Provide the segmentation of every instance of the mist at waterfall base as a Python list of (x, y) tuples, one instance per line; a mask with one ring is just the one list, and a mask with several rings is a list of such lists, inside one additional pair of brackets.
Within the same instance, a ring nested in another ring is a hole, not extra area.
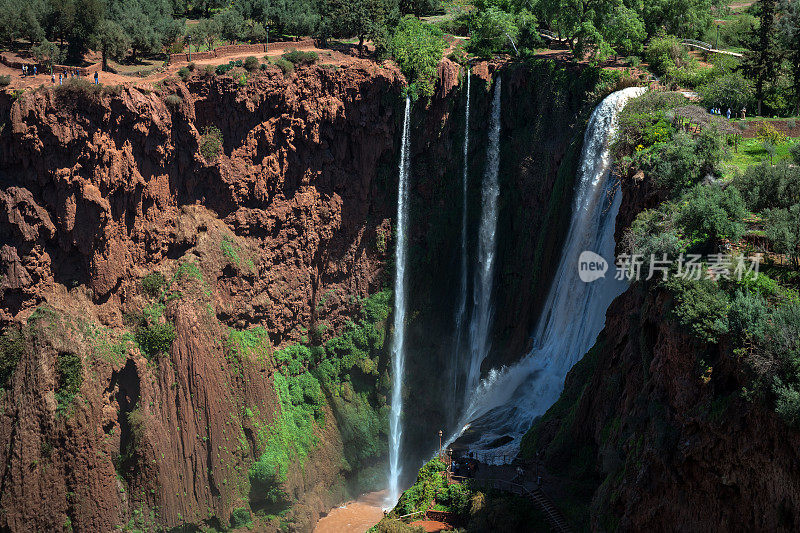
[[(592, 251), (604, 257), (612, 264), (615, 250), (614, 234), (616, 218), (621, 201), (621, 193), (610, 178), (611, 160), (609, 145), (616, 130), (618, 115), (627, 101), (644, 93), (644, 88), (628, 88), (609, 95), (593, 111), (585, 132), (580, 164), (576, 180), (570, 225), (559, 262), (543, 311), (533, 335), (533, 349), (515, 365), (492, 370), (471, 392), (459, 425), (461, 429), (448, 440), (448, 445), (461, 436), (460, 442), (475, 449), (490, 448), (495, 456), (514, 455), (518, 451), (520, 438), (531, 426), (558, 398), (563, 388), (565, 377), (574, 364), (591, 348), (605, 323), (605, 313), (611, 302), (625, 290), (627, 283), (615, 279), (614, 271), (591, 283), (581, 281), (578, 271), (578, 258), (583, 251)], [(496, 445), (503, 436), (513, 437), (511, 441)]]
[(388, 502), (392, 507), (399, 497), (401, 469), (400, 460), (400, 453), (402, 434), (402, 391), (405, 368), (406, 278), (405, 274), (407, 258), (408, 192), (408, 178), (410, 167), (410, 153), (409, 149), (410, 133), (411, 99), (406, 97), (399, 167), (395, 262), (396, 269), (394, 289), (393, 332), (391, 347), (392, 377), (392, 386), (390, 420), (390, 438), (389, 447), (390, 461)]

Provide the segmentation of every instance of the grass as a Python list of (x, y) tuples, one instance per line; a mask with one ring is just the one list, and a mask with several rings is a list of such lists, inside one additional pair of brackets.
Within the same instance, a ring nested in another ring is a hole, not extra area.
[[(755, 164), (759, 164), (763, 159), (768, 159), (769, 155), (763, 147), (761, 141), (755, 138), (749, 138), (740, 140), (738, 151), (731, 150), (731, 159), (725, 163), (725, 174), (727, 178), (736, 171), (742, 172), (748, 167)], [(773, 164), (783, 161), (792, 161), (792, 157), (789, 151), (792, 146), (800, 141), (800, 139), (789, 139), (789, 140), (776, 146)]]

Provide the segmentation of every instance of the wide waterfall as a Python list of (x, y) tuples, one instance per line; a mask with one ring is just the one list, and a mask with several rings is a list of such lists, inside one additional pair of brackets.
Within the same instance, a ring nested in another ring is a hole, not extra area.
[[(461, 244), (459, 300), (455, 315), (455, 334), (453, 350), (453, 359), (451, 363), (452, 381), (452, 395), (454, 400), (459, 397), (460, 390), (459, 381), (461, 354), (464, 347), (464, 340), (468, 284), (467, 280), (468, 274), (467, 229), (468, 220), (468, 163), (471, 77), (471, 69), (467, 66), (466, 97), (463, 154), (462, 199)], [(455, 416), (459, 414), (454, 411)]]
[(404, 340), (405, 336), (406, 294), (405, 274), (407, 249), (406, 237), (408, 213), (408, 178), (410, 167), (410, 157), (409, 148), (411, 105), (410, 97), (406, 97), (399, 167), (395, 255), (396, 271), (395, 275), (393, 321), (393, 333), (391, 349), (393, 384), (391, 399), (390, 428), (390, 458), (389, 497), (391, 505), (398, 500), (400, 492), (399, 483), (401, 468), (399, 463), (402, 432), (401, 420), (402, 410), (402, 392), (405, 358)]
[[(472, 445), (480, 448), (507, 434), (515, 439), (494, 452), (512, 454), (518, 449), (520, 436), (529, 429), (533, 421), (550, 407), (561, 393), (566, 375), (571, 368), (591, 347), (604, 326), (606, 310), (610, 304), (626, 287), (625, 283), (615, 279), (613, 261), (615, 246), (614, 237), (615, 221), (621, 201), (621, 194), (610, 178), (611, 161), (609, 144), (616, 131), (618, 115), (628, 100), (642, 94), (646, 89), (629, 88), (611, 94), (598, 105), (591, 116), (585, 133), (580, 166), (577, 174), (570, 226), (559, 262), (544, 308), (533, 337), (534, 347), (521, 361), (510, 367), (492, 370), (475, 390), (461, 421), (474, 427), (478, 436)], [(611, 268), (605, 277), (590, 283), (583, 282), (578, 276), (578, 258), (583, 251), (591, 251), (605, 257)]]
[(473, 306), (469, 332), (469, 343), (470, 357), (468, 363), (465, 387), (465, 400), (469, 398), (469, 392), (475, 390), (480, 378), (480, 368), (490, 349), (490, 335), (492, 315), (492, 296), (496, 250), (496, 236), (498, 213), (499, 181), (498, 182), (499, 167), (501, 96), (501, 80), (498, 76), (495, 84), (488, 135), (487, 157), (482, 186), (482, 207), (478, 238), (477, 262), (473, 295)]

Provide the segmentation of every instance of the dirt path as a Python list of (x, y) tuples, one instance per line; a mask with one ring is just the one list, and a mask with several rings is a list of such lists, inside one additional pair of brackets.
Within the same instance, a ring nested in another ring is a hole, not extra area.
[[(146, 77), (99, 72), (99, 83), (106, 85), (119, 85), (150, 86), (171, 76), (176, 75), (178, 70), (189, 63), (183, 62), (174, 62), (164, 69), (160, 69)], [(22, 77), (19, 69), (13, 69), (0, 63), (0, 75), (11, 75), (11, 82), (8, 88), (15, 90), (54, 85), (51, 77), (48, 73), (35, 76)], [(357, 60), (355, 57), (332, 49), (322, 49), (311, 46), (298, 46), (298, 50), (316, 52), (319, 56), (319, 63), (326, 64), (332, 64), (341, 66)], [(287, 50), (275, 50), (264, 54), (242, 53), (227, 55), (222, 57), (199, 60), (194, 62), (200, 69), (208, 65), (218, 65), (252, 56), (262, 60), (265, 56), (278, 57), (284, 54)], [(58, 85), (58, 75), (56, 75), (54, 84)], [(93, 82), (93, 75), (86, 78)]]

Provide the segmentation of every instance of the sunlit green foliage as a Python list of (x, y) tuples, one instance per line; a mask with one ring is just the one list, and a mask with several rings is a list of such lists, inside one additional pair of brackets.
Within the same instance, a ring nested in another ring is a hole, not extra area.
[(433, 95), (438, 75), (438, 66), (446, 46), (441, 30), (432, 25), (423, 23), (415, 17), (409, 15), (401, 19), (394, 33), (388, 43), (388, 50), (409, 81), (409, 92), (414, 96), (427, 98)]
[(80, 390), (83, 378), (82, 373), (83, 365), (79, 355), (70, 352), (60, 353), (56, 363), (57, 385), (55, 392), (57, 407), (56, 411), (58, 415), (64, 415), (68, 412), (73, 400)]

